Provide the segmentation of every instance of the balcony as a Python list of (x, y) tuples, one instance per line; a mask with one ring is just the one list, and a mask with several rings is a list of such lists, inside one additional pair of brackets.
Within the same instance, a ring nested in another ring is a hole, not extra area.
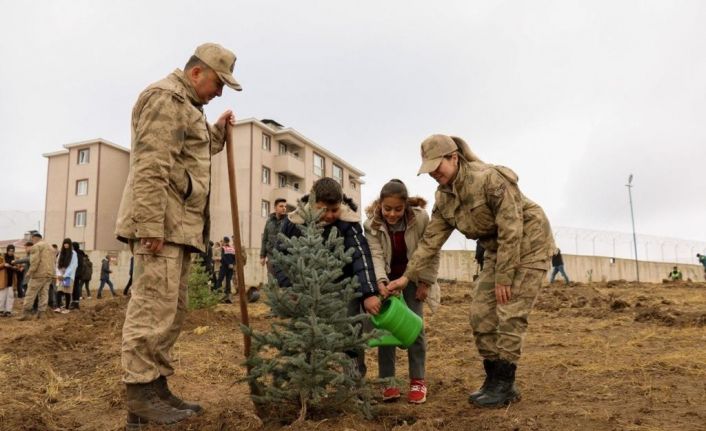
[(287, 153), (285, 154), (280, 154), (275, 156), (273, 166), (273, 170), (277, 173), (292, 175), (301, 178), (305, 178), (305, 164), (303, 159), (297, 157), (291, 153)]
[(288, 185), (284, 187), (278, 187), (272, 190), (270, 197), (270, 202), (274, 203), (275, 200), (279, 198), (283, 198), (287, 200), (288, 205), (295, 206), (297, 202), (304, 194), (303, 189), (295, 189), (292, 185)]

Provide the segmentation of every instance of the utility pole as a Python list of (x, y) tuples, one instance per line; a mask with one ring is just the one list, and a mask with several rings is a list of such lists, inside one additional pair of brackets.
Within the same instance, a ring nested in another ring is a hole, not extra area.
[(639, 274), (639, 268), (637, 252), (637, 246), (635, 226), (633, 205), (632, 200), (631, 190), (632, 186), (633, 174), (629, 174), (628, 183), (626, 186), (628, 188), (630, 208), (632, 224), (633, 236), (635, 256), (636, 272), (637, 282), (640, 283)]

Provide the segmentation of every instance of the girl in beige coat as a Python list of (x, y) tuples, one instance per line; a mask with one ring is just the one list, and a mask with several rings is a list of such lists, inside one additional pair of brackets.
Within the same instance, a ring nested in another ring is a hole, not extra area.
[[(426, 202), (420, 197), (409, 198), (405, 185), (399, 180), (394, 179), (383, 186), (379, 198), (366, 209), (368, 219), (364, 225), (366, 235), (370, 248), (379, 291), (386, 297), (387, 284), (403, 275), (408, 261), (415, 250), (429, 221), (429, 217), (424, 209)], [(408, 350), (410, 386), (408, 401), (415, 404), (425, 403), (427, 390), (425, 380), (426, 339), (423, 329), (416, 341)], [(421, 280), (418, 284), (409, 283), (403, 291), (404, 300), (410, 309), (422, 317), (423, 304), (429, 293), (430, 286)], [(389, 379), (395, 376), (396, 349), (393, 345), (378, 348), (379, 376), (383, 379)], [(383, 401), (393, 401), (400, 398), (400, 390), (395, 385), (390, 385), (383, 390)], [(435, 280), (439, 262), (432, 268), (433, 274), (420, 278)]]

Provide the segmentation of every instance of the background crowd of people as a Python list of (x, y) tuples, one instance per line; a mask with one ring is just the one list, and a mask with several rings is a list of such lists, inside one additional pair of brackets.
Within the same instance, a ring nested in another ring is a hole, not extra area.
[[(7, 245), (5, 252), (0, 258), (0, 317), (9, 317), (13, 315), (15, 298), (23, 300), (21, 320), (27, 320), (33, 317), (40, 319), (45, 317), (47, 309), (59, 314), (66, 314), (73, 310), (79, 310), (82, 299), (91, 299), (90, 283), (93, 277), (93, 264), (88, 255), (80, 248), (80, 244), (68, 238), (64, 239), (60, 248), (57, 244), (48, 245), (37, 231), (31, 234), (31, 241), (25, 242), (23, 257), (18, 257), (15, 245)], [(105, 255), (101, 262), (100, 281), (97, 298), (101, 298), (104, 285), (108, 285), (113, 296), (116, 296), (110, 276), (112, 272), (110, 256)]]

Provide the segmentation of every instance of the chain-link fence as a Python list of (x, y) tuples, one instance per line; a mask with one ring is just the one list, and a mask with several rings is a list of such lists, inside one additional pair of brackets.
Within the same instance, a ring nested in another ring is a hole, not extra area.
[[(635, 259), (635, 248), (633, 244), (633, 237), (631, 233), (604, 231), (558, 226), (553, 226), (555, 241), (564, 254), (570, 254), (594, 256), (601, 256), (630, 259)], [(637, 259), (643, 261), (669, 262), (689, 264), (698, 264), (696, 253), (706, 254), (706, 242), (637, 234)]]

